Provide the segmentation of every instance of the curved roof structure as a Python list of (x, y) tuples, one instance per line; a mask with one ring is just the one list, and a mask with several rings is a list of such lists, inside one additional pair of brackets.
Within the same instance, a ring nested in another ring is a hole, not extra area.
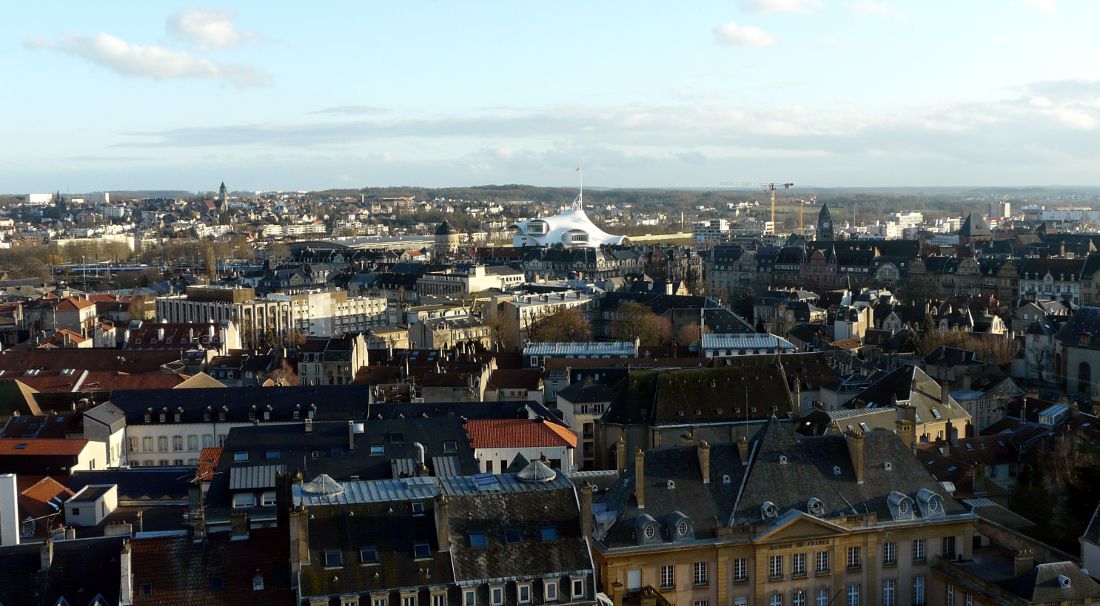
[(608, 234), (595, 225), (588, 217), (583, 208), (583, 194), (577, 196), (570, 209), (556, 215), (520, 221), (511, 227), (516, 230), (513, 239), (513, 246), (551, 246), (560, 244), (567, 248), (578, 247), (598, 247), (602, 245), (615, 245), (624, 243), (627, 237)]

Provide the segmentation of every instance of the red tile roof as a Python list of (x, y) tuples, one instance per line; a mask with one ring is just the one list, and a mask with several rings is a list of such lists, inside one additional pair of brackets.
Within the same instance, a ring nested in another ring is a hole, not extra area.
[(78, 456), (87, 445), (89, 440), (75, 439), (0, 439), (0, 456)]
[(569, 429), (547, 421), (523, 419), (476, 419), (467, 421), (465, 428), (470, 438), (473, 448), (513, 448), (536, 447), (576, 447), (577, 435)]
[(20, 475), (18, 481), (19, 495), (18, 499), (20, 518), (25, 518), (29, 515), (37, 518), (60, 512), (47, 504), (52, 497), (59, 497), (62, 502), (74, 495), (74, 492), (49, 476), (30, 476)]
[(208, 447), (201, 450), (198, 466), (195, 479), (200, 481), (211, 480), (218, 463), (222, 451), (222, 447)]

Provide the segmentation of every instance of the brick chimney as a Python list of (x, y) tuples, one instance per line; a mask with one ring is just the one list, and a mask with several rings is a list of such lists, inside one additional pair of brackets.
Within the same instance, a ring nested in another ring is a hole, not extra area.
[(710, 460), (711, 448), (708, 442), (704, 440), (705, 441), (700, 441), (696, 449), (698, 457), (703, 484), (710, 484)]
[(592, 484), (585, 482), (581, 490), (581, 509), (580, 513), (581, 517), (583, 535), (590, 540), (592, 536), (593, 513), (592, 510)]
[(845, 433), (845, 438), (850, 458), (851, 463), (855, 472), (857, 483), (862, 484), (864, 480), (865, 471), (864, 462), (864, 436), (862, 432), (853, 430)]
[(450, 549), (449, 510), (449, 499), (444, 495), (440, 495), (435, 504), (434, 509), (437, 533), (437, 541), (440, 551), (446, 551)]
[(52, 564), (53, 554), (53, 540), (48, 536), (40, 547), (40, 571), (44, 572), (49, 570)]
[(645, 481), (644, 470), (644, 453), (641, 449), (637, 449), (635, 456), (635, 495), (638, 509), (644, 509), (645, 503), (644, 485)]
[(620, 436), (615, 445), (615, 462), (617, 471), (621, 474), (625, 472), (627, 464), (626, 458), (626, 447), (624, 438)]
[(749, 451), (749, 442), (745, 436), (741, 436), (737, 441), (738, 453), (742, 465), (748, 465)]
[(1027, 573), (1033, 569), (1035, 565), (1035, 556), (1033, 551), (1026, 547), (1022, 547), (1014, 553), (1014, 576), (1020, 576)]

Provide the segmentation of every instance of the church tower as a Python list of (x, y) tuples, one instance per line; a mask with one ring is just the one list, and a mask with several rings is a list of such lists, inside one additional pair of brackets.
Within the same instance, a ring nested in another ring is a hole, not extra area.
[(215, 205), (218, 211), (225, 209), (227, 198), (227, 188), (224, 182), (222, 182), (219, 189), (219, 194), (217, 199)]
[(831, 215), (826, 203), (823, 204), (818, 216), (817, 235), (817, 240), (834, 240), (835, 236), (833, 224), (831, 219)]

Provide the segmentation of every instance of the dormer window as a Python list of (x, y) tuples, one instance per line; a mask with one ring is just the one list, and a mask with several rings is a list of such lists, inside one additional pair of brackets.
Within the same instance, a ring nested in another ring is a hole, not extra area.
[(761, 514), (764, 519), (773, 519), (778, 517), (778, 508), (773, 502), (769, 501), (765, 501), (761, 506)]
[(203, 417), (204, 421), (207, 422), (211, 421), (212, 416), (212, 412), (210, 407), (209, 406), (204, 410)]
[(821, 516), (825, 514), (825, 505), (820, 499), (812, 498), (807, 501), (807, 511), (811, 514), (817, 516)]
[(378, 564), (378, 553), (377, 548), (373, 546), (361, 548), (360, 553), (361, 563), (365, 565), (374, 564)]
[(840, 466), (836, 464), (833, 468), (833, 475), (836, 476), (841, 476), (842, 474), (842, 470)]
[(780, 465), (784, 465), (788, 464), (788, 460), (787, 456), (783, 455), (779, 455), (779, 463)]
[(730, 484), (732, 483), (732, 479), (730, 475), (728, 474), (723, 474), (722, 478), (723, 484)]
[(671, 490), (675, 488), (675, 482), (672, 480), (668, 480), (666, 485), (669, 490)]
[(676, 525), (676, 533), (678, 537), (686, 537), (689, 531), (689, 526), (686, 520), (681, 519)]
[(250, 421), (254, 421), (256, 418), (256, 408), (254, 405), (250, 407), (248, 415)]

